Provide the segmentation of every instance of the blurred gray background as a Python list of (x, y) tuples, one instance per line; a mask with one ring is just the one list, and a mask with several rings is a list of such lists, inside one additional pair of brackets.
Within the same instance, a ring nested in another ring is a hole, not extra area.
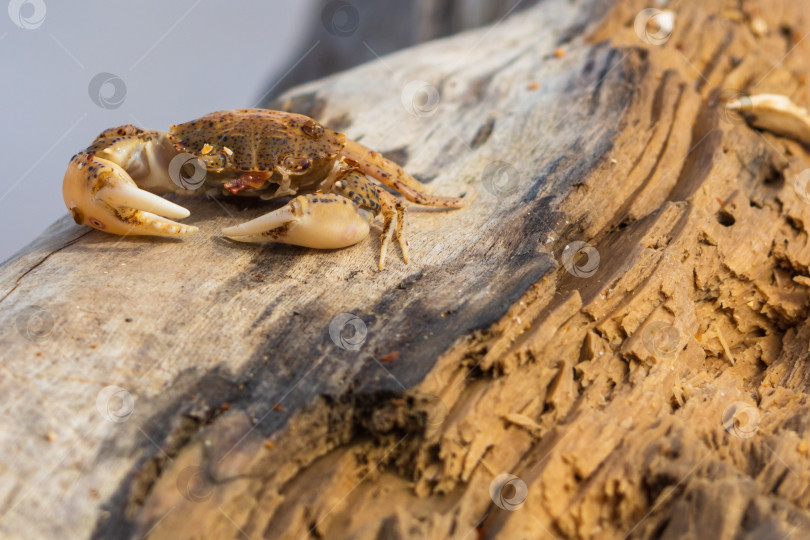
[(294, 84), (335, 72), (409, 45), (500, 19), (538, 0), (192, 0), (121, 2), (86, 0), (78, 6), (52, 0), (9, 0), (7, 13), (0, 13), (0, 65), (4, 74), (0, 87), (4, 112), (0, 135), (5, 159), (0, 184), (0, 261), (5, 261), (67, 212), (61, 196), (61, 182), (68, 160), (106, 128), (129, 123), (152, 129), (163, 129), (216, 110), (260, 106)]

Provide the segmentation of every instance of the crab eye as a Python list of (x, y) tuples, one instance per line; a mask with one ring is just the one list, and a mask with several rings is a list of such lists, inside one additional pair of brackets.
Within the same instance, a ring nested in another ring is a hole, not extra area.
[(311, 121), (301, 127), (302, 132), (308, 136), (315, 139), (319, 139), (323, 134), (324, 128), (315, 122)]
[(93, 217), (89, 217), (91, 218), (88, 218), (88, 223), (92, 226), (98, 229), (105, 229), (106, 227), (102, 222), (97, 219)]
[(303, 171), (308, 169), (312, 163), (308, 158), (302, 157), (288, 156), (283, 159), (282, 165), (285, 169), (289, 170), (298, 171)]

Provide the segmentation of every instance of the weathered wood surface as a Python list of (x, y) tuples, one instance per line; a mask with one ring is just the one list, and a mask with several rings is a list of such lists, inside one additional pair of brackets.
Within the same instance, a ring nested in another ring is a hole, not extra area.
[[(411, 211), (411, 265), (391, 254), (386, 272), (375, 272), (376, 239), (336, 252), (233, 244), (218, 237), (219, 229), (263, 212), (222, 200), (183, 200), (201, 233), (181, 242), (106, 236), (62, 222), (0, 272), (3, 336), (0, 526), (3, 535), (33, 537), (270, 538), (493, 538), (589, 537), (802, 538), (810, 535), (810, 441), (808, 288), (810, 201), (799, 174), (810, 166), (808, 150), (795, 142), (756, 131), (723, 110), (721, 97), (735, 91), (781, 92), (806, 105), (810, 20), (796, 2), (677, 2), (675, 33), (661, 45), (645, 44), (633, 30), (634, 17), (648, 6), (635, 2), (549, 0), (501, 24), (426, 45), (289, 92), (277, 105), (311, 115), (396, 158), (440, 193), (475, 192), (470, 208), (452, 212)], [(329, 325), (339, 313), (354, 313), (367, 327), (367, 337), (357, 351), (338, 347), (329, 336)], [(439, 102), (403, 100), (403, 88), (416, 79), (435, 87)], [(589, 242), (588, 261), (569, 257), (574, 242)], [(492, 496), (500, 474), (513, 474), (519, 479)], [(750, 22), (761, 15), (768, 33), (752, 32)]]

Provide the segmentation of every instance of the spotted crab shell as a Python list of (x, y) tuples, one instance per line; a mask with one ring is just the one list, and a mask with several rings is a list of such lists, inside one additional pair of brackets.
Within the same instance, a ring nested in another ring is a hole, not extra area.
[(345, 144), (345, 136), (327, 128), (307, 116), (291, 113), (261, 109), (243, 109), (239, 110), (214, 112), (186, 123), (171, 126), (169, 134), (178, 151), (191, 153), (203, 158), (211, 169), (227, 169), (241, 172), (274, 171), (280, 167), (293, 174), (307, 171), (314, 168), (327, 170)]

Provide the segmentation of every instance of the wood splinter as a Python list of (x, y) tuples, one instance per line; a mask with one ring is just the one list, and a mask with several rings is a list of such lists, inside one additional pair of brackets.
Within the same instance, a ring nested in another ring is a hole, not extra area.
[(810, 112), (792, 102), (787, 96), (776, 94), (755, 94), (757, 95), (742, 96), (729, 101), (726, 105), (726, 109), (739, 112), (745, 115), (750, 124), (754, 127), (792, 138), (806, 144), (810, 144)]

